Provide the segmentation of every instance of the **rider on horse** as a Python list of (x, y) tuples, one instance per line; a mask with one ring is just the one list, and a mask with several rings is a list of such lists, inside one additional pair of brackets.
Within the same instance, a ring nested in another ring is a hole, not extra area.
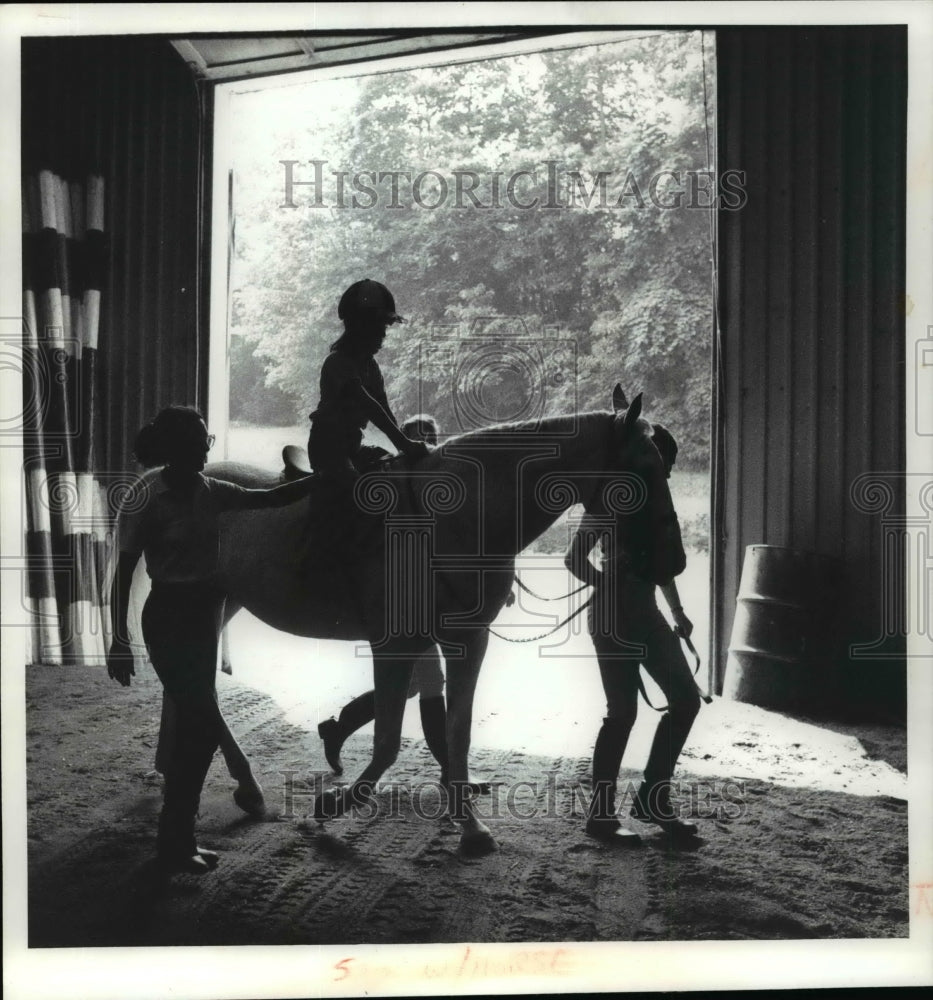
[(320, 378), (320, 399), (317, 409), (309, 415), (312, 422), (308, 444), (308, 455), (317, 483), (322, 487), (312, 508), (312, 525), (327, 525), (325, 530), (312, 531), (308, 557), (326, 561), (341, 556), (347, 544), (365, 534), (346, 520), (348, 512), (353, 509), (348, 501), (348, 493), (361, 472), (387, 455), (382, 448), (362, 445), (364, 429), (370, 422), (383, 432), (401, 453), (411, 460), (423, 457), (429, 450), (425, 443), (408, 438), (399, 428), (386, 397), (383, 376), (374, 356), (382, 347), (389, 326), (404, 321), (397, 313), (393, 296), (383, 284), (369, 278), (353, 283), (343, 294), (338, 305), (338, 316), (344, 323), (344, 332), (333, 345), (322, 366)]
[(320, 403), (310, 417), (312, 423), (308, 446), (310, 463), (315, 472), (330, 478), (351, 482), (372, 459), (372, 450), (362, 448), (363, 430), (371, 422), (384, 433), (400, 452), (410, 458), (420, 458), (429, 451), (423, 442), (414, 440), (402, 433), (387, 401), (382, 374), (374, 355), (382, 348), (389, 326), (404, 321), (397, 313), (393, 296), (383, 284), (368, 278), (352, 284), (343, 294), (338, 305), (338, 316), (344, 323), (344, 332), (333, 345), (322, 366), (320, 380)]

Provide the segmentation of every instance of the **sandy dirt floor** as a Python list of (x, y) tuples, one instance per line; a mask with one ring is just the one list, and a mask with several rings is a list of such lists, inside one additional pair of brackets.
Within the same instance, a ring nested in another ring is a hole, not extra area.
[[(140, 669), (129, 691), (108, 680), (103, 669), (36, 667), (27, 672), (28, 914), (30, 947), (221, 944), (676, 941), (731, 939), (902, 938), (908, 934), (908, 869), (905, 731), (893, 725), (822, 725), (719, 699), (703, 709), (680, 768), (678, 802), (697, 816), (702, 835), (693, 851), (675, 850), (646, 826), (641, 848), (615, 850), (584, 836), (582, 804), (589, 792), (589, 750), (599, 715), (557, 726), (558, 712), (544, 730), (565, 729), (573, 738), (538, 741), (532, 754), (521, 739), (509, 740), (510, 715), (498, 729), (486, 712), (471, 755), (472, 771), (496, 783), (495, 794), (479, 800), (501, 849), (481, 860), (461, 857), (456, 833), (439, 813), (435, 765), (417, 731), (417, 712), (410, 702), (402, 752), (378, 796), (378, 815), (355, 815), (320, 827), (308, 818), (315, 787), (329, 787), (337, 780), (326, 769), (314, 724), (323, 702), (343, 695), (338, 689), (287, 715), (271, 696), (244, 682), (243, 671), (219, 680), (220, 701), (266, 792), (268, 815), (255, 821), (238, 810), (219, 754), (207, 779), (198, 826), (200, 843), (222, 852), (219, 868), (209, 876), (159, 877), (151, 863), (162, 784), (153, 767), (162, 692), (150, 667)], [(638, 780), (638, 752), (650, 738), (651, 714), (643, 709), (619, 787)], [(344, 760), (351, 777), (366, 760), (372, 737), (365, 728), (345, 745)]]

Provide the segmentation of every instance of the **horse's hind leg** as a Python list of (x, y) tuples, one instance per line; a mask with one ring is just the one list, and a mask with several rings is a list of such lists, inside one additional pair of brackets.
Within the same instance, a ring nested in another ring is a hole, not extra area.
[(228, 598), (225, 603), (224, 611), (223, 626), (220, 645), (221, 653), (221, 668), (222, 672), (228, 675), (232, 675), (232, 663), (230, 653), (229, 633), (227, 626), (232, 617), (243, 607), (240, 604)]
[(473, 703), (476, 685), (488, 643), (488, 631), (478, 630), (468, 635), (466, 643), (461, 646), (443, 646), (447, 668), (447, 732), (449, 763), (448, 797), (451, 818), (461, 826), (461, 851), (473, 855), (486, 854), (496, 850), (497, 846), (489, 828), (476, 815), (470, 797), (468, 758), (471, 736)]
[(411, 656), (401, 657), (388, 657), (381, 653), (374, 661), (375, 699), (375, 730), (372, 759), (356, 780), (348, 787), (339, 791), (329, 791), (319, 796), (315, 803), (314, 818), (320, 820), (339, 817), (351, 806), (363, 805), (371, 800), (374, 786), (397, 758), (400, 746), (402, 722), (409, 689), (414, 660)]
[[(239, 784), (233, 795), (237, 806), (251, 816), (262, 816), (265, 811), (263, 791), (252, 770), (249, 760), (230, 729), (218, 703), (217, 711), (220, 723), (220, 733), (219, 746), (229, 774)], [(221, 654), (221, 669), (224, 673), (232, 674), (229, 647), (229, 634), (227, 626), (231, 618), (241, 609), (241, 605), (228, 599), (225, 604), (220, 646)]]

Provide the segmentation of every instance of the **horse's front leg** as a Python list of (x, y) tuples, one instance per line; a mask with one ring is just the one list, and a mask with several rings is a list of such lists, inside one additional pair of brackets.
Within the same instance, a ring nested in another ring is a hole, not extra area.
[(471, 737), (473, 703), (476, 685), (488, 643), (488, 632), (484, 629), (471, 632), (463, 646), (444, 646), (447, 669), (447, 734), (449, 765), (449, 775), (447, 791), (451, 818), (461, 827), (461, 851), (471, 855), (482, 855), (497, 850), (497, 845), (489, 829), (476, 814), (470, 793), (468, 759)]
[(314, 817), (318, 820), (339, 817), (350, 807), (364, 805), (372, 799), (374, 786), (397, 758), (400, 747), (402, 722), (415, 658), (409, 655), (394, 657), (382, 654), (374, 659), (375, 728), (372, 760), (352, 784), (344, 789), (328, 791), (319, 796), (315, 802)]

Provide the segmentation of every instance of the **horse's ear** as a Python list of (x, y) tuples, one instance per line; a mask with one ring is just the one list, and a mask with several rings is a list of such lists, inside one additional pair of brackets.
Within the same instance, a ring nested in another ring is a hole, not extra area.
[(623, 421), (623, 431), (626, 431), (634, 427), (641, 413), (642, 407), (642, 393), (639, 393), (628, 408)]
[(613, 407), (615, 412), (627, 409), (629, 405), (621, 384), (617, 383), (613, 390), (612, 399)]

